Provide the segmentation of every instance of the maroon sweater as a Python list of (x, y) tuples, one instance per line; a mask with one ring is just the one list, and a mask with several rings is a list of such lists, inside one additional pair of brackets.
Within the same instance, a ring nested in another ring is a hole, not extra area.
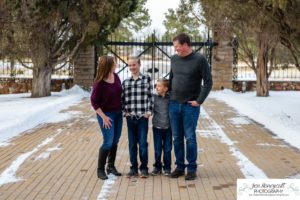
[(93, 88), (91, 96), (91, 102), (92, 106), (96, 111), (99, 107), (101, 108), (103, 112), (110, 112), (121, 111), (121, 95), (122, 89), (121, 82), (117, 74), (115, 72), (114, 75), (114, 83), (108, 83), (104, 81), (96, 82), (93, 84)]

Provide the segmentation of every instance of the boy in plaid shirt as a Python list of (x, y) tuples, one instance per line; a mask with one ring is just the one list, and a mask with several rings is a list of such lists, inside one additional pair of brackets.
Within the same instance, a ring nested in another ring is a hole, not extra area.
[(141, 164), (139, 168), (141, 173), (140, 176), (142, 178), (146, 178), (149, 176), (148, 169), (148, 144), (147, 140), (148, 128), (148, 121), (153, 109), (153, 99), (151, 82), (151, 78), (148, 76), (140, 73), (140, 59), (136, 57), (131, 57), (128, 61), (129, 70), (131, 71), (131, 77), (125, 79), (122, 85), (122, 109), (125, 114), (126, 119), (127, 123), (128, 132), (129, 152), (131, 165), (130, 170), (127, 175), (127, 177), (138, 176), (138, 171), (137, 150), (139, 146), (139, 155)]

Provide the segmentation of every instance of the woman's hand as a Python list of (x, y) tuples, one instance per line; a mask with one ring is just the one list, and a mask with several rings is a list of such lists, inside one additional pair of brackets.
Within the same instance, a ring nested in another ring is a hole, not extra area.
[(101, 117), (103, 121), (103, 127), (106, 129), (108, 129), (112, 126), (111, 121), (113, 120), (105, 115), (101, 116)]
[(101, 118), (103, 122), (103, 126), (105, 129), (109, 129), (112, 125), (111, 123), (112, 119), (105, 115), (105, 113), (101, 110), (100, 106), (96, 111), (96, 112)]

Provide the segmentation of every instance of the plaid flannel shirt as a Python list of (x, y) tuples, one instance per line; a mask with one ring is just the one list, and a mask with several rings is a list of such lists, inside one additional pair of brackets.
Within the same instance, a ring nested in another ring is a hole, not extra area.
[(140, 74), (138, 78), (139, 79), (134, 80), (133, 77), (124, 80), (122, 84), (122, 108), (123, 112), (130, 114), (131, 116), (140, 117), (147, 113), (151, 114), (153, 110), (153, 97), (152, 90), (151, 79), (148, 75), (144, 75)]

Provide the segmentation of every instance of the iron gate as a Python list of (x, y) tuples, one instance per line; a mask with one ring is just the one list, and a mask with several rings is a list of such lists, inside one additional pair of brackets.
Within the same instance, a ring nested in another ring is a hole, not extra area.
[[(158, 38), (154, 33), (146, 39), (142, 39), (128, 42), (123, 41), (119, 41), (116, 39), (111, 39), (103, 45), (96, 49), (96, 59), (100, 55), (111, 55), (116, 57), (117, 63), (117, 71), (120, 77), (121, 81), (125, 79), (130, 76), (130, 74), (127, 61), (130, 56), (136, 56), (140, 57), (141, 61), (141, 73), (145, 74), (149, 74), (154, 81), (162, 77), (166, 77), (169, 75), (170, 67), (170, 58), (175, 52), (173, 47), (173, 43), (171, 39), (164, 39)], [(211, 66), (212, 51), (212, 47), (216, 45), (210, 38), (205, 42), (201, 42), (200, 36), (199, 38), (191, 38), (191, 46), (194, 51), (205, 55)], [(94, 60), (97, 62), (97, 59)]]

